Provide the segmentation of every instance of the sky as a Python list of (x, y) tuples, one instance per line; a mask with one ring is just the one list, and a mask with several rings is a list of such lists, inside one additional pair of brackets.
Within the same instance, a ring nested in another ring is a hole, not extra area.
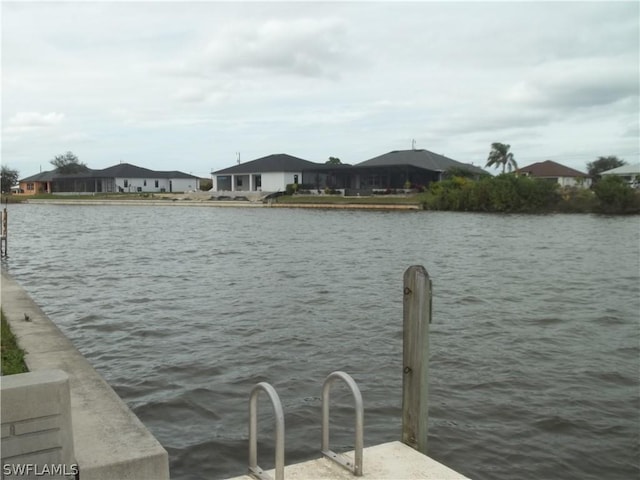
[(332, 155), (352, 165), (394, 150), (425, 149), (459, 161), (484, 167), (493, 142), (508, 143), (520, 167), (549, 159), (582, 171), (599, 156), (614, 155), (631, 163), (640, 159), (640, 2), (460, 2), (456, 1), (372, 2), (243, 2), (185, 1), (41, 2), (1, 1), (1, 99), (2, 165), (18, 170), (20, 178), (53, 168), (49, 161), (70, 150), (90, 168), (101, 169), (123, 162), (156, 170), (178, 170), (207, 178), (214, 171), (272, 154), (283, 153), (323, 163)]

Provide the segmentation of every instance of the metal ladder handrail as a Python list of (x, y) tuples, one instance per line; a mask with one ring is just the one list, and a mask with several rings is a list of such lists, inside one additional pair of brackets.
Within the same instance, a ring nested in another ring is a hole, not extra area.
[(284, 422), (284, 416), (281, 403), (278, 395), (274, 388), (268, 383), (264, 382), (260, 382), (253, 387), (250, 396), (249, 448), (249, 474), (260, 480), (272, 480), (270, 476), (257, 465), (257, 399), (261, 390), (266, 392), (272, 404), (273, 410), (275, 416), (276, 426), (275, 471), (275, 480), (284, 480), (284, 467), (285, 463), (284, 446), (285, 442), (284, 435), (285, 431)]
[[(350, 375), (341, 371), (334, 371), (326, 377), (323, 385), (322, 396), (322, 441), (321, 450), (323, 455), (351, 471), (356, 476), (363, 476), (363, 403), (360, 391), (356, 383)], [(355, 409), (355, 453), (353, 465), (350, 459), (344, 455), (338, 454), (329, 449), (329, 397), (330, 387), (337, 378), (343, 380), (350, 389), (354, 397)]]

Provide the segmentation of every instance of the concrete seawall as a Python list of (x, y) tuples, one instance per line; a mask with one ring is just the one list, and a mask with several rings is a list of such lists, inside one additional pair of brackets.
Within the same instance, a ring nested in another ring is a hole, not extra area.
[(214, 207), (275, 208), (294, 208), (317, 209), (338, 209), (389, 210), (423, 210), (418, 204), (375, 204), (353, 203), (278, 203), (274, 202), (270, 203), (253, 202), (245, 201), (223, 200), (216, 201), (206, 200), (179, 199), (169, 200), (91, 200), (80, 199), (66, 200), (62, 199), (48, 200), (29, 199), (24, 203), (33, 204), (66, 205), (95, 205), (130, 206), (197, 207)]
[(3, 270), (1, 276), (1, 298), (2, 308), (19, 345), (26, 351), (25, 362), (31, 372), (53, 369), (65, 371), (69, 377), (73, 442), (76, 459), (82, 480), (105, 480), (109, 479), (134, 480), (169, 479), (168, 453), (79, 351), (10, 275)]

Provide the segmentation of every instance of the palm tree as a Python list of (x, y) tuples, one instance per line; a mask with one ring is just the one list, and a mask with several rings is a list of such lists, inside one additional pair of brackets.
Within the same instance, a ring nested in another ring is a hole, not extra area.
[(511, 145), (499, 143), (492, 143), (492, 148), (485, 167), (495, 166), (497, 168), (502, 164), (502, 173), (505, 174), (505, 168), (508, 168), (508, 171), (517, 170), (518, 166), (515, 160), (513, 153), (509, 152), (510, 146)]

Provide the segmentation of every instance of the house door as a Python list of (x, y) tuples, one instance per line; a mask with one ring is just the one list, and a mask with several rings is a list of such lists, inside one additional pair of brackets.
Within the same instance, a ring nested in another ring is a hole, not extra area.
[(169, 191), (172, 192), (172, 180), (170, 180), (169, 183)]

